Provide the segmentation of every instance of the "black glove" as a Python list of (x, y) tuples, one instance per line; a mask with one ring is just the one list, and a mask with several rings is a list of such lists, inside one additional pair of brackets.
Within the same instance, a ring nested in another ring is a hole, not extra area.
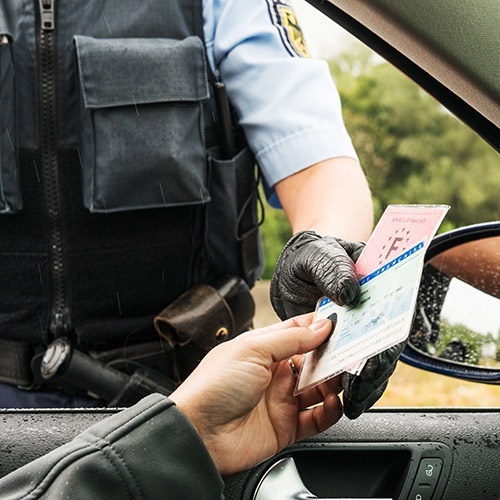
[(367, 360), (367, 361), (360, 374), (357, 376), (344, 372), (342, 376), (343, 396), (343, 402), (344, 412), (347, 417), (351, 419), (355, 419), (368, 409), (381, 397), (387, 386), (389, 378), (395, 370), (398, 358), (406, 345), (406, 340), (391, 347), (379, 354)]
[[(270, 286), (270, 297), (274, 309), (282, 320), (314, 310), (317, 300), (326, 295), (340, 305), (356, 305), (360, 297), (360, 289), (354, 265), (364, 247), (364, 243), (354, 243), (331, 237), (322, 237), (312, 231), (303, 231), (293, 236), (284, 247), (277, 261)], [(358, 377), (344, 372), (342, 380), (344, 392), (343, 396), (344, 412), (348, 418), (355, 419), (368, 409), (381, 397), (396, 366), (399, 357), (406, 344), (406, 340), (369, 359)]]
[(322, 237), (313, 231), (303, 231), (294, 235), (287, 243), (281, 252), (275, 267), (270, 286), (270, 296), (273, 307), (279, 317), (283, 320), (298, 315), (313, 311), (319, 298), (327, 296), (340, 305), (356, 305), (360, 297), (360, 288), (354, 266), (354, 262), (359, 256), (364, 247), (364, 243), (356, 243), (348, 242), (338, 238), (328, 236)]

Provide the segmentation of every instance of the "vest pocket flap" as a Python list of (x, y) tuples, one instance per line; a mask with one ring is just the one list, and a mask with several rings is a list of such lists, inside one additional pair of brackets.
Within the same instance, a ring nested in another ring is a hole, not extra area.
[(75, 36), (80, 82), (83, 96), (83, 103), (86, 108), (97, 108), (165, 102), (194, 102), (209, 98), (208, 85), (206, 79), (206, 62), (203, 43), (198, 37), (191, 36), (182, 40), (134, 38), (99, 39), (83, 36)]

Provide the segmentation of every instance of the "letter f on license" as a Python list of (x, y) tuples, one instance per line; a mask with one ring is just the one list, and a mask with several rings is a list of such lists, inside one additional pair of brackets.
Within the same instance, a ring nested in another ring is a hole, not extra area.
[(387, 259), (392, 252), (397, 250), (399, 249), (398, 245), (402, 240), (403, 242), (403, 238), (399, 237), (395, 237), (393, 241), (386, 254), (385, 258), (387, 261)]

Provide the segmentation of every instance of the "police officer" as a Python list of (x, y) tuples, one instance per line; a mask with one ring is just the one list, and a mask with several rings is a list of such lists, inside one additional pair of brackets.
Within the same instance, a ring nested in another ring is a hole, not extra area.
[[(65, 0), (41, 0), (30, 3), (3, 2), (0, 11), (2, 87), (1, 214), (0, 333), (3, 354), (0, 373), (0, 406), (47, 406), (96, 405), (75, 391), (71, 397), (40, 384), (40, 359), (56, 371), (68, 361), (40, 356), (55, 340), (64, 352), (100, 353), (156, 341), (151, 319), (161, 309), (194, 286), (226, 273), (241, 276), (250, 287), (259, 275), (251, 150), (257, 161), (271, 204), (281, 203), (295, 233), (278, 260), (271, 290), (272, 303), (282, 319), (314, 308), (317, 297), (326, 294), (342, 304), (354, 304), (360, 295), (352, 263), (361, 249), (372, 228), (372, 209), (369, 189), (341, 117), (340, 102), (325, 63), (310, 58), (292, 7), (284, 0), (193, 0), (189, 2), (128, 1), (79, 2), (77, 6)], [(357, 416), (380, 396), (399, 352), (384, 354), (369, 362), (360, 378), (345, 378), (345, 397), (350, 416)], [(216, 92), (224, 84), (243, 137), (224, 128), (224, 99)]]

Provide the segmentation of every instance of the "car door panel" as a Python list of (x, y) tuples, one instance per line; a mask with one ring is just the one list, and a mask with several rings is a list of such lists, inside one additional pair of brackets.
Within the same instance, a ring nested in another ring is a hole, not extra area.
[[(441, 459), (442, 465), (434, 494), (430, 499), (456, 500), (467, 499), (494, 500), (500, 498), (500, 475), (498, 471), (500, 452), (500, 417), (497, 409), (460, 409), (443, 411), (430, 409), (411, 409), (397, 410), (373, 409), (352, 422), (345, 418), (329, 430), (286, 449), (265, 463), (253, 469), (225, 478), (227, 500), (253, 500), (260, 481), (274, 464), (284, 458), (293, 458), (301, 479), (310, 492), (320, 498), (389, 498), (409, 500), (425, 499), (424, 492), (413, 488), (421, 482), (421, 477), (415, 482), (423, 459)], [(1, 476), (63, 444), (94, 423), (113, 413), (108, 410), (6, 410), (0, 416), (0, 472)]]

